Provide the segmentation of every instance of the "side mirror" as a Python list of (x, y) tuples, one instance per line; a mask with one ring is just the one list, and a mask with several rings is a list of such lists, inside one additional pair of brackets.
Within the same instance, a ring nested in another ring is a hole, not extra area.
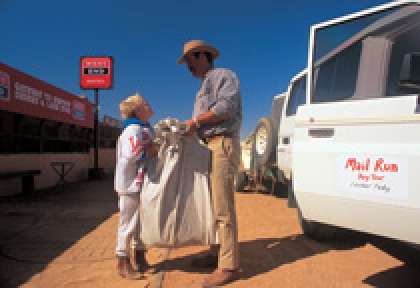
[(420, 91), (420, 53), (409, 53), (404, 56), (400, 73), (400, 77), (399, 84), (401, 88)]

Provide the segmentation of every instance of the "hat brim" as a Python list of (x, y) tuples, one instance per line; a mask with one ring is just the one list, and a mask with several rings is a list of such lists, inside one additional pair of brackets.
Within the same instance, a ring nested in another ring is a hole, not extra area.
[(197, 46), (187, 51), (185, 51), (183, 55), (178, 58), (177, 63), (178, 64), (184, 64), (185, 62), (185, 56), (189, 53), (198, 51), (203, 52), (208, 52), (212, 54), (213, 55), (213, 59), (215, 59), (219, 57), (219, 51), (215, 48), (211, 46), (207, 45), (203, 45), (201, 46)]

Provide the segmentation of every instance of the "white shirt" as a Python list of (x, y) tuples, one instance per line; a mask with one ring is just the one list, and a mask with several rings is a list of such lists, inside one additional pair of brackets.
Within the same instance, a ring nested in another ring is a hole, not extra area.
[(153, 134), (150, 128), (134, 124), (132, 124), (127, 126), (117, 140), (116, 159), (116, 165), (114, 183), (114, 187), (116, 192), (121, 194), (138, 193), (141, 189), (144, 177), (144, 173), (143, 169), (145, 158), (145, 147), (150, 144), (153, 138)]

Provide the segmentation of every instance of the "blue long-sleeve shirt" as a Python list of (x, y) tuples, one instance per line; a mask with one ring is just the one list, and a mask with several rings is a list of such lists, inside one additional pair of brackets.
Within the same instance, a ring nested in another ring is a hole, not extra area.
[(196, 96), (193, 115), (195, 117), (203, 113), (210, 111), (214, 112), (219, 117), (225, 120), (218, 123), (212, 124), (202, 124), (198, 130), (199, 138), (207, 138), (212, 136), (221, 134), (234, 136), (239, 135), (239, 132), (242, 120), (242, 107), (239, 81), (234, 72), (230, 70), (222, 68), (217, 68), (209, 71), (203, 81), (201, 87)]

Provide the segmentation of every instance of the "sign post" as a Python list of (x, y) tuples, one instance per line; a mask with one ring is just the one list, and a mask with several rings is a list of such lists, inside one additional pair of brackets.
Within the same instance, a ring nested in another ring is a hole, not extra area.
[(99, 89), (95, 88), (97, 89), (94, 89), (95, 99), (95, 104), (94, 123), (94, 169), (98, 171), (99, 166), (98, 161), (99, 141)]
[(113, 58), (109, 56), (102, 57), (96, 56), (82, 56), (80, 62), (80, 85), (82, 89), (93, 89), (95, 97), (94, 129), (94, 168), (93, 166), (92, 176), (96, 177), (100, 174), (98, 154), (99, 154), (99, 117), (99, 89), (112, 89)]

